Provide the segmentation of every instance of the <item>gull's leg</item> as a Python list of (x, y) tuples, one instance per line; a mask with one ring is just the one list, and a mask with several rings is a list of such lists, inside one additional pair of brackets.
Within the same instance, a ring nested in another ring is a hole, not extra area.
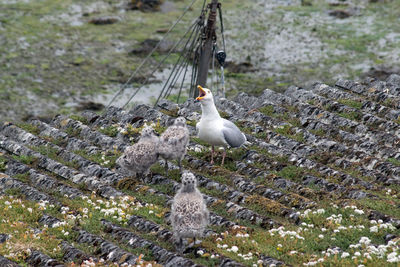
[(214, 164), (214, 158), (213, 160), (214, 154), (214, 146), (212, 146), (211, 153), (211, 162), (209, 163)]
[(178, 161), (178, 164), (180, 173), (182, 173), (182, 168), (181, 163), (182, 159), (181, 157)]
[(166, 158), (165, 160), (165, 168), (166, 176), (168, 176), (168, 162)]
[(224, 148), (222, 160), (221, 166), (225, 165), (224, 164), (224, 162), (226, 155), (226, 148)]
[(176, 248), (178, 252), (182, 257), (183, 255), (183, 253), (185, 249), (185, 247), (183, 243), (183, 239), (181, 238), (179, 238), (177, 243), (176, 244)]

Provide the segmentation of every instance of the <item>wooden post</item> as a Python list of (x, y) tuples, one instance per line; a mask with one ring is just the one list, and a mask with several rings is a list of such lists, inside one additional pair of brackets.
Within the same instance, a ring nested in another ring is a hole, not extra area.
[[(219, 4), (217, 0), (213, 0), (209, 5), (210, 9), (209, 15), (207, 21), (207, 25), (205, 29), (204, 35), (204, 39), (201, 44), (200, 51), (200, 57), (198, 69), (198, 74), (196, 84), (195, 86), (200, 85), (204, 87), (206, 86), (208, 70), (214, 43), (216, 39), (215, 26), (217, 14), (217, 9)], [(193, 97), (195, 98), (198, 93), (195, 89)]]

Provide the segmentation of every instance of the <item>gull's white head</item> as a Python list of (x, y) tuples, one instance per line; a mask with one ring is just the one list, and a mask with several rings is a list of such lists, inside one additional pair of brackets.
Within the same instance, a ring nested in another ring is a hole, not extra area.
[(143, 138), (155, 136), (155, 134), (154, 129), (150, 126), (146, 126), (142, 129), (141, 133), (141, 137)]
[(206, 88), (201, 87), (203, 86), (198, 85), (197, 87), (199, 90), (199, 96), (195, 99), (202, 103), (212, 101), (213, 103), (213, 95), (210, 89)]
[(174, 125), (179, 126), (186, 126), (186, 119), (183, 117), (179, 117), (175, 119), (174, 124)]
[(190, 172), (184, 172), (181, 178), (183, 187), (182, 188), (182, 192), (187, 192), (185, 193), (193, 192), (195, 189), (197, 185), (197, 180), (195, 176)]

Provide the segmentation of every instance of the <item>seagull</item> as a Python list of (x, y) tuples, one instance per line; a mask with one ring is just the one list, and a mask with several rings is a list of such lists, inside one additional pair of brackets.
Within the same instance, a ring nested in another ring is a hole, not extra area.
[(183, 117), (179, 117), (175, 119), (174, 124), (167, 128), (160, 137), (159, 152), (160, 156), (165, 159), (165, 171), (168, 176), (168, 160), (174, 159), (178, 159), (178, 165), (182, 173), (181, 162), (186, 153), (187, 146), (189, 141), (189, 131), (186, 125), (186, 119)]
[(202, 195), (197, 188), (197, 181), (195, 176), (189, 172), (184, 172), (182, 175), (182, 185), (178, 192), (174, 197), (171, 210), (171, 222), (173, 230), (173, 235), (176, 242), (176, 249), (182, 254), (184, 250), (183, 243), (183, 238), (194, 238), (194, 242), (197, 237), (202, 237), (205, 229), (209, 222), (209, 213)]
[(200, 121), (196, 124), (196, 128), (198, 132), (198, 137), (202, 140), (208, 143), (212, 146), (211, 157), (211, 164), (215, 163), (213, 159), (214, 153), (214, 146), (223, 146), (224, 148), (223, 156), (221, 166), (224, 164), (226, 153), (226, 147), (239, 147), (243, 145), (246, 141), (246, 137), (239, 129), (234, 123), (221, 117), (215, 105), (212, 93), (210, 89), (204, 88), (198, 85), (200, 95), (195, 99), (201, 102), (202, 114)]
[(139, 141), (135, 144), (126, 148), (122, 156), (117, 159), (116, 163), (125, 171), (129, 173), (129, 175), (135, 175), (136, 177), (139, 175), (148, 174), (150, 166), (155, 163), (158, 159), (158, 150), (159, 138), (155, 134), (153, 128), (149, 126), (143, 128)]

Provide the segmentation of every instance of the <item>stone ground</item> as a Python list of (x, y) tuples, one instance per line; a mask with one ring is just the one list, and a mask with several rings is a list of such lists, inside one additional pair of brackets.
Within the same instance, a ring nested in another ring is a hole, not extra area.
[[(221, 114), (237, 124), (245, 133), (250, 144), (245, 148), (230, 150), (224, 165), (210, 165), (209, 148), (196, 137), (194, 125), (199, 118), (199, 104), (189, 100), (179, 105), (164, 100), (157, 109), (144, 105), (139, 105), (128, 111), (111, 106), (101, 115), (87, 110), (78, 115), (58, 115), (48, 123), (33, 119), (24, 123), (5, 123), (0, 126), (0, 208), (2, 216), (0, 223), (0, 264), (12, 266), (50, 266), (81, 264), (85, 266), (138, 265), (145, 266), (398, 266), (400, 258), (400, 145), (398, 141), (400, 136), (400, 76), (392, 75), (385, 82), (368, 78), (359, 83), (349, 80), (339, 79), (333, 87), (320, 82), (304, 89), (292, 86), (283, 94), (267, 89), (258, 98), (242, 92), (232, 100), (217, 99), (217, 106)], [(169, 166), (169, 177), (165, 176), (163, 162), (157, 163), (151, 169), (152, 175), (138, 179), (124, 177), (114, 162), (127, 146), (137, 141), (140, 131), (145, 124), (152, 124), (158, 133), (162, 133), (177, 115), (186, 117), (192, 135), (188, 152), (183, 162), (183, 168), (196, 174), (200, 187), (211, 213), (210, 225), (201, 243), (190, 245), (183, 255), (177, 255), (172, 244), (169, 212), (172, 197), (181, 184), (178, 168), (173, 162)]]
[[(145, 56), (129, 53), (147, 39), (160, 39), (189, 3), (179, 0), (165, 1), (158, 12), (145, 12), (131, 9), (130, 1), (97, 1), (55, 0), (25, 1), (1, 0), (0, 8), (0, 120), (25, 119), (33, 116), (49, 120), (55, 113), (69, 114), (80, 108), (90, 107), (94, 109), (102, 107), (89, 102), (106, 104), (139, 64)], [(260, 94), (266, 87), (280, 92), (290, 85), (305, 86), (315, 81), (322, 81), (331, 84), (339, 78), (355, 79), (366, 74), (384, 79), (391, 73), (399, 72), (400, 40), (399, 20), (400, 8), (398, 1), (373, 1), (359, 0), (332, 2), (317, 0), (255, 1), (245, 0), (241, 1), (223, 0), (223, 5), (227, 45), (228, 61), (232, 62), (226, 73), (228, 95), (232, 97), (241, 90), (253, 94)], [(169, 68), (175, 56), (151, 80), (152, 84), (134, 99), (138, 102), (151, 103), (154, 99)], [(187, 26), (199, 13), (203, 1), (198, 1), (171, 36), (170, 41), (177, 40)], [(159, 53), (154, 57), (135, 81), (140, 82), (163, 56)]]

